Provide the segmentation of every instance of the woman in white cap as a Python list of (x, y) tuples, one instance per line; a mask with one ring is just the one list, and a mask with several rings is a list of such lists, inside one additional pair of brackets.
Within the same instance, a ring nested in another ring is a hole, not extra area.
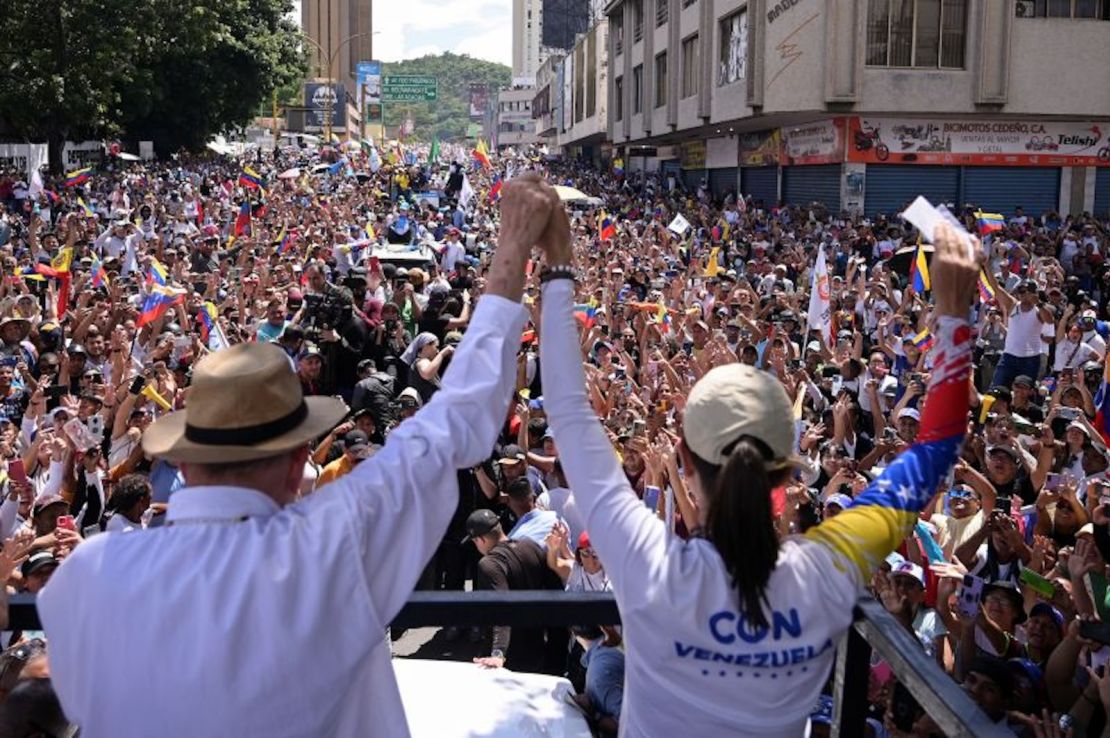
[(935, 362), (918, 440), (846, 510), (797, 538), (777, 538), (769, 493), (792, 476), (794, 447), (792, 404), (777, 379), (743, 364), (729, 364), (709, 371), (688, 395), (678, 452), (699, 509), (693, 537), (687, 542), (668, 535), (663, 523), (632, 493), (611, 445), (585, 395), (583, 369), (573, 314), (574, 287), (569, 225), (557, 211), (542, 242), (548, 265), (544, 271), (542, 366), (547, 410), (570, 486), (613, 587), (621, 612), (628, 651), (621, 735), (751, 735), (793, 738), (803, 734), (807, 715), (827, 679), (837, 640), (850, 625), (853, 604), (875, 568), (905, 537), (953, 462), (965, 431), (972, 337), (966, 319), (975, 294), (979, 266), (949, 226), (938, 227), (932, 271), (936, 306)]

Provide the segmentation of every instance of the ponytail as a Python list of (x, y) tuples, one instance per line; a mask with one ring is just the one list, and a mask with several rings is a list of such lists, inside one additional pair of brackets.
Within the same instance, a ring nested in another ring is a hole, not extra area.
[(751, 436), (742, 436), (731, 448), (723, 465), (715, 466), (695, 457), (699, 478), (708, 499), (706, 535), (719, 552), (739, 594), (741, 610), (751, 628), (768, 627), (768, 622), (763, 606), (767, 602), (765, 591), (778, 560), (779, 542), (775, 527), (771, 501), (771, 491), (788, 473), (769, 466), (772, 453), (764, 443)]

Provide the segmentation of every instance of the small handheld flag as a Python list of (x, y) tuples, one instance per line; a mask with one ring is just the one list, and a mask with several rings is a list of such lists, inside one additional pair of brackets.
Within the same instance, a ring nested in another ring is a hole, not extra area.
[(234, 227), (234, 236), (238, 237), (244, 235), (249, 235), (251, 227), (251, 207), (249, 202), (245, 202), (241, 205)]
[(264, 188), (264, 180), (260, 174), (252, 168), (248, 166), (243, 168), (239, 176), (238, 183), (248, 189), (256, 189), (260, 190)]
[(106, 286), (109, 282), (107, 273), (99, 257), (93, 254), (90, 269), (92, 280), (92, 285), (94, 289), (102, 286)]
[(147, 276), (147, 284), (157, 284), (165, 286), (167, 283), (168, 273), (163, 265), (155, 258), (151, 256), (151, 261)]
[(616, 228), (614, 222), (604, 210), (599, 215), (599, 237), (601, 241), (612, 240), (616, 234)]
[(928, 328), (925, 328), (914, 336), (912, 340), (915, 346), (922, 352), (926, 352), (934, 345), (934, 338), (931, 332)]
[(929, 271), (928, 264), (924, 251), (922, 242), (919, 236), (914, 260), (911, 265), (912, 281), (914, 291), (919, 295), (923, 295), (927, 291), (931, 289), (931, 279)]
[(155, 284), (143, 303), (140, 316), (136, 322), (136, 327), (141, 327), (155, 321), (171, 307), (184, 301), (184, 292), (161, 285)]
[(94, 217), (95, 213), (93, 210), (82, 198), (78, 197), (77, 199), (77, 203), (87, 217)]
[(90, 179), (93, 170), (92, 167), (84, 167), (66, 174), (65, 185), (68, 187), (75, 187), (85, 183)]
[(979, 274), (978, 283), (978, 287), (980, 299), (983, 302), (989, 302), (995, 298), (995, 292), (985, 274), (981, 269)]
[(980, 235), (986, 235), (1003, 230), (1005, 226), (1005, 219), (1001, 214), (991, 213), (985, 213), (981, 211), (976, 211), (977, 224)]

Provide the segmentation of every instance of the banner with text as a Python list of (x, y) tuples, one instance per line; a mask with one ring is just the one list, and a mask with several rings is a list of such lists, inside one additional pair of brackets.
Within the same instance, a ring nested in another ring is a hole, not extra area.
[(844, 161), (844, 137), (843, 132), (845, 124), (843, 117), (782, 128), (782, 163), (786, 165), (798, 165), (838, 163)]
[(1110, 166), (1110, 124), (1086, 122), (1057, 122), (1018, 120), (978, 120), (851, 117), (849, 121), (848, 160), (853, 162), (1013, 166)]

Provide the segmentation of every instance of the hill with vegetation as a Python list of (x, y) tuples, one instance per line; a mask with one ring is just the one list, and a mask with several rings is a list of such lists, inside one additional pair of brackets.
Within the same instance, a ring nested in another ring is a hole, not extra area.
[(415, 125), (413, 138), (429, 141), (435, 134), (442, 140), (466, 137), (469, 122), (469, 85), (485, 83), (489, 87), (491, 96), (495, 95), (497, 88), (509, 87), (511, 80), (511, 70), (508, 66), (463, 55), (446, 52), (437, 56), (431, 55), (382, 65), (384, 75), (405, 74), (435, 76), (438, 80), (438, 100), (433, 103), (386, 103), (385, 108), (385, 121), (388, 128), (400, 125), (411, 112)]

